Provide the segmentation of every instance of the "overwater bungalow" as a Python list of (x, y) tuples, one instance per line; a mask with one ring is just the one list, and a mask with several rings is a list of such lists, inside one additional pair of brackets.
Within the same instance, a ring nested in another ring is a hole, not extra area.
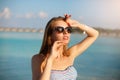
[(10, 31), (15, 32), (17, 32), (17, 28), (11, 28)]
[(45, 31), (42, 29), (38, 29), (37, 33), (38, 32), (43, 33)]
[(2, 27), (0, 27), (0, 31), (4, 31), (4, 28)]
[(23, 32), (25, 31), (21, 28), (19, 28), (18, 27), (17, 32)]
[(31, 32), (37, 32), (37, 30), (33, 28), (32, 30), (31, 28)]
[(11, 29), (7, 27), (5, 28), (4, 29), (5, 32), (9, 32), (10, 30)]

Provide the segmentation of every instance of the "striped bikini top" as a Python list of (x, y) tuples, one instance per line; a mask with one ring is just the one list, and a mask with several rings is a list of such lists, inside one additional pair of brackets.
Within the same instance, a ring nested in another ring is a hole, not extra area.
[(70, 66), (64, 70), (53, 70), (51, 71), (50, 80), (76, 80), (77, 76), (77, 72), (75, 68), (72, 66)]

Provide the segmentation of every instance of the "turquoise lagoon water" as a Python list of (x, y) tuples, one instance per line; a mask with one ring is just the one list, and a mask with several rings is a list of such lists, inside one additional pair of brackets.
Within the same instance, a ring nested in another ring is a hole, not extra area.
[[(7, 32), (0, 32), (0, 80), (32, 80), (31, 65), (31, 58), (33, 55), (38, 53), (41, 46), (43, 34), (39, 33), (25, 33)], [(114, 37), (99, 37), (92, 46), (91, 46), (81, 55), (76, 58), (75, 61), (74, 65), (78, 72), (78, 76), (77, 80), (120, 80), (120, 38)], [(75, 34), (71, 36), (71, 41), (69, 45), (70, 46), (78, 42), (84, 38), (84, 35), (81, 35)]]

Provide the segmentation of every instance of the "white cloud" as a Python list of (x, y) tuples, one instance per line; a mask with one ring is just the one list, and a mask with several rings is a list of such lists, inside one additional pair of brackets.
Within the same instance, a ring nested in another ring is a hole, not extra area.
[(11, 13), (9, 8), (4, 8), (2, 12), (0, 12), (0, 19), (2, 17), (6, 19), (9, 19), (11, 17)]
[(38, 13), (38, 16), (41, 18), (46, 18), (48, 16), (47, 13), (46, 13), (42, 11)]
[[(22, 14), (18, 14), (15, 16), (12, 17), (20, 18), (24, 18), (28, 19), (40, 17), (41, 18), (46, 18), (48, 16), (46, 12), (40, 11), (40, 12), (36, 14), (30, 13)], [(0, 18), (10, 19), (9, 18), (11, 17), (11, 13), (9, 8), (4, 8), (0, 13)]]
[(48, 16), (47, 13), (44, 12), (42, 11), (38, 13), (38, 15), (32, 13), (28, 13), (21, 15), (22, 14), (16, 15), (16, 18), (27, 18), (27, 19), (40, 17), (41, 18), (46, 18)]
[(27, 18), (28, 19), (37, 17), (32, 13), (27, 13), (23, 15), (20, 14), (16, 15), (16, 18)]
[(35, 16), (35, 15), (31, 13), (27, 13), (25, 16), (25, 18), (29, 18), (27, 19), (31, 18), (34, 18)]

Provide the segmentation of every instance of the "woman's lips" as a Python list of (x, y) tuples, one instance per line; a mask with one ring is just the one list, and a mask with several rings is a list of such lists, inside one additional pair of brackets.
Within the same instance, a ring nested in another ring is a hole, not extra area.
[(64, 36), (63, 39), (64, 40), (68, 40), (70, 38), (68, 36)]

